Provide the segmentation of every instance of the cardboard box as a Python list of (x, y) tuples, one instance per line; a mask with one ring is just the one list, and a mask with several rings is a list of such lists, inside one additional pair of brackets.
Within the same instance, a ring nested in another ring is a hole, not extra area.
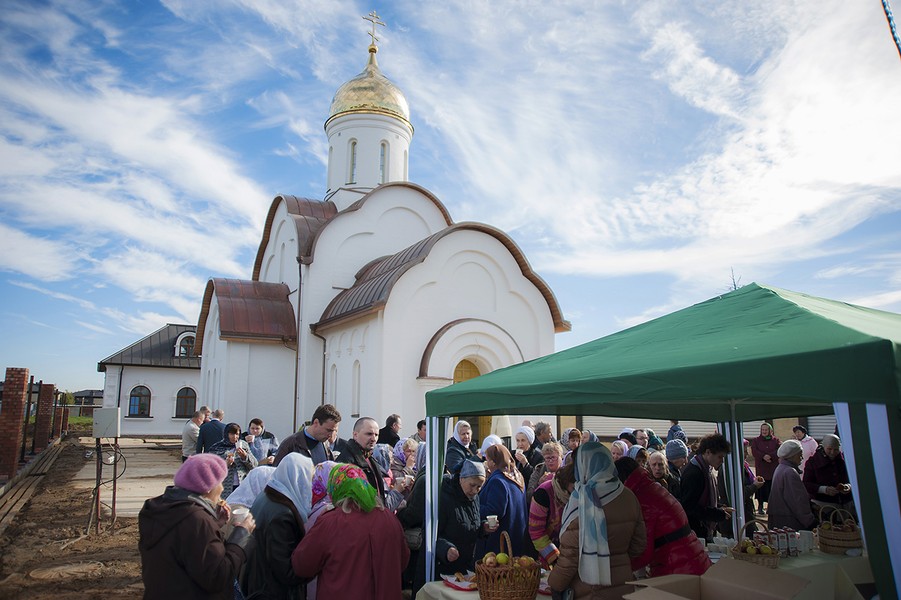
[(682, 575), (673, 575), (629, 582), (642, 588), (623, 597), (628, 600), (744, 600), (822, 600), (822, 595), (804, 593), (810, 583), (807, 579), (777, 570), (759, 566), (743, 561), (731, 559), (721, 559), (702, 576)]

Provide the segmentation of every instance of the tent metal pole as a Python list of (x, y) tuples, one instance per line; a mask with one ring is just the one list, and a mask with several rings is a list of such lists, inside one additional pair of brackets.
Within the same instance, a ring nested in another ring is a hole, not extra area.
[(734, 539), (739, 539), (741, 529), (747, 522), (748, 515), (745, 515), (744, 504), (743, 466), (744, 462), (743, 427), (741, 422), (737, 421), (735, 411), (736, 400), (732, 399), (730, 403), (730, 417), (728, 438), (731, 437), (732, 450), (730, 454), (731, 496), (731, 500), (734, 511), (732, 516)]
[(427, 443), (426, 497), (424, 538), (425, 546), (425, 582), (432, 581), (434, 576), (435, 558), (435, 547), (437, 535), (437, 514), (434, 509), (435, 505), (434, 499), (437, 495), (437, 481), (439, 465), (437, 447), (438, 449), (438, 417), (427, 417)]

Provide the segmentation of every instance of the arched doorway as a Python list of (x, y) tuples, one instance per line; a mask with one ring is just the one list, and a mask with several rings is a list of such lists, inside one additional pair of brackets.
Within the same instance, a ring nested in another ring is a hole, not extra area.
[[(473, 429), (473, 438), (479, 446), (482, 441), (491, 431), (492, 420), (491, 416), (463, 416), (462, 418), (470, 423)], [(472, 379), (481, 375), (481, 371), (477, 365), (470, 360), (464, 359), (457, 364), (454, 370), (454, 384)]]

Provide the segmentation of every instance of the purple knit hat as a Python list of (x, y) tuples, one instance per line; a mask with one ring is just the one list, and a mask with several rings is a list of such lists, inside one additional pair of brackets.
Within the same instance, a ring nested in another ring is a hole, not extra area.
[(207, 453), (191, 455), (175, 473), (174, 484), (179, 487), (200, 494), (205, 494), (211, 491), (215, 486), (223, 481), (227, 473), (228, 469), (226, 462), (218, 455)]

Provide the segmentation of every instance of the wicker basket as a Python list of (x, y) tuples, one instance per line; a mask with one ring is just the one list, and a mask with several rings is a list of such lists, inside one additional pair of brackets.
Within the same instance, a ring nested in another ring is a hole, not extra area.
[(731, 554), (734, 559), (745, 561), (761, 566), (774, 569), (778, 567), (780, 557), (777, 548), (773, 554), (752, 554), (744, 553), (740, 551), (742, 543), (746, 536), (746, 531), (749, 526), (755, 525), (762, 528), (764, 532), (768, 532), (769, 528), (765, 523), (754, 520), (749, 522), (741, 529), (737, 545), (731, 549)]
[[(537, 561), (527, 567), (515, 566), (511, 564), (489, 567), (482, 564), (480, 559), (475, 563), (476, 578), (480, 598), (484, 600), (533, 600), (536, 596), (540, 582), (541, 575), (540, 566)], [(513, 558), (511, 541), (507, 532), (501, 532), (501, 550)]]
[(848, 549), (863, 548), (862, 535), (859, 526), (855, 531), (849, 532), (835, 530), (835, 517), (841, 513), (845, 513), (841, 520), (841, 524), (849, 523), (857, 525), (851, 513), (844, 509), (822, 506), (819, 514), (821, 523), (823, 523), (823, 510), (827, 508), (834, 508), (828, 519), (831, 529), (823, 529), (821, 525), (817, 530), (818, 543), (821, 551), (833, 554), (845, 554)]

